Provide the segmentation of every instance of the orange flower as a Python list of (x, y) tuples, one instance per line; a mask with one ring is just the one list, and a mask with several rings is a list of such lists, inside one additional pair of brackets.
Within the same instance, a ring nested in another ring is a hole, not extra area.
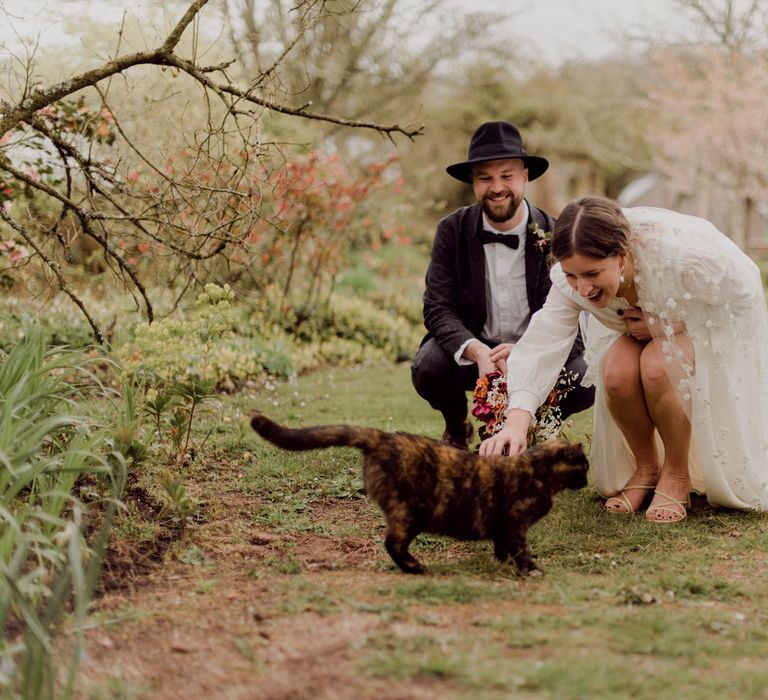
[(485, 399), (487, 396), (489, 383), (488, 378), (486, 376), (478, 378), (475, 388), (473, 392), (473, 399)]

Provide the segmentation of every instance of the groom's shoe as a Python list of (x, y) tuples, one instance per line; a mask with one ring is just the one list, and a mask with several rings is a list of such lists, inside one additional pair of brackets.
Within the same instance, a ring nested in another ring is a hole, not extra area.
[(474, 430), (472, 423), (465, 419), (459, 428), (451, 430), (447, 426), (442, 436), (442, 442), (448, 445), (465, 451), (469, 451), (469, 442), (473, 434)]

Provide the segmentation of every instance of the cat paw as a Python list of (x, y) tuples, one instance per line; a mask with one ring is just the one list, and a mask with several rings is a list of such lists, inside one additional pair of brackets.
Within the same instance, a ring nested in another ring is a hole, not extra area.
[(529, 577), (534, 577), (543, 576), (543, 571), (536, 565), (532, 559), (525, 559), (521, 561), (519, 560), (515, 562), (520, 576)]
[(419, 575), (423, 575), (427, 573), (427, 571), (424, 567), (418, 566), (413, 566), (415, 567), (402, 568), (403, 572), (407, 574)]
[(394, 561), (397, 565), (403, 572), (407, 574), (422, 575), (428, 573), (426, 568), (422, 566), (419, 562), (415, 561), (404, 561)]
[(531, 578), (538, 578), (544, 576), (544, 572), (537, 567), (534, 568), (522, 573), (523, 576)]

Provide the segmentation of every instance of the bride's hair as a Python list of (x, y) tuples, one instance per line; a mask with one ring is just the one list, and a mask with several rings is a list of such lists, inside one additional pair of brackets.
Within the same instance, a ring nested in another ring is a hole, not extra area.
[(628, 251), (629, 247), (628, 239), (630, 227), (619, 206), (613, 201), (604, 197), (588, 196), (572, 202), (565, 207), (558, 218), (553, 232), (552, 245), (552, 255), (558, 261), (576, 254), (601, 259), (619, 255)]

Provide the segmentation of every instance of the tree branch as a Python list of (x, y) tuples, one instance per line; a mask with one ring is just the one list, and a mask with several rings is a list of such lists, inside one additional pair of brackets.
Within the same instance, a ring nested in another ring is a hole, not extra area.
[(395, 133), (399, 133), (412, 140), (423, 133), (424, 127), (413, 128), (396, 125), (387, 126), (365, 121), (346, 119), (325, 114), (304, 111), (300, 108), (292, 108), (263, 98), (257, 97), (248, 91), (237, 88), (230, 84), (217, 83), (203, 74), (199, 67), (195, 64), (175, 56), (169, 56), (167, 65), (176, 67), (190, 75), (202, 85), (210, 89), (217, 94), (226, 102), (224, 95), (232, 96), (253, 104), (279, 113), (351, 127), (370, 129), (390, 137)]
[(21, 236), (53, 273), (57, 280), (59, 288), (75, 303), (86, 318), (98, 342), (104, 346), (108, 346), (108, 341), (100, 328), (90, 314), (82, 301), (67, 285), (59, 265), (53, 260), (47, 256), (37, 244), (32, 235), (21, 225), (8, 215), (4, 208), (0, 206), (0, 218), (15, 230)]
[(410, 128), (397, 125), (385, 126), (363, 121), (344, 119), (325, 114), (307, 112), (300, 108), (294, 108), (253, 95), (250, 91), (238, 88), (230, 83), (216, 83), (205, 74), (221, 67), (202, 67), (191, 61), (178, 57), (174, 52), (183, 33), (208, 0), (195, 0), (160, 48), (134, 53), (111, 60), (99, 67), (77, 75), (68, 80), (44, 89), (34, 89), (16, 106), (0, 100), (0, 137), (22, 123), (30, 121), (35, 112), (83, 89), (95, 85), (103, 80), (139, 65), (159, 65), (178, 67), (205, 87), (212, 90), (221, 96), (227, 94), (247, 101), (251, 103), (283, 114), (333, 123), (349, 127), (371, 129), (391, 138), (394, 133), (400, 133), (411, 139), (423, 133), (423, 128)]

